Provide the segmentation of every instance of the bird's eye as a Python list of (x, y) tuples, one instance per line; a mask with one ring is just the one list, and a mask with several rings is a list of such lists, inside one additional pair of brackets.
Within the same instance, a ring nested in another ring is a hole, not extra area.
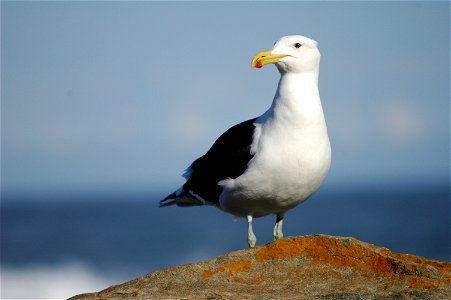
[(295, 43), (294, 46), (296, 48), (300, 48), (302, 45), (299, 43)]

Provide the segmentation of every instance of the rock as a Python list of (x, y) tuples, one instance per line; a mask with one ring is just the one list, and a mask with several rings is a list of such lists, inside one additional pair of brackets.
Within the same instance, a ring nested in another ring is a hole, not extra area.
[(278, 240), (255, 248), (237, 251), (207, 261), (156, 271), (122, 284), (110, 287), (100, 292), (75, 296), (71, 300), (90, 299), (123, 299), (127, 298), (148, 299), (316, 299), (451, 299), (451, 263), (435, 261), (407, 254), (398, 254), (386, 249), (351, 238), (335, 237), (320, 235), (293, 237)]

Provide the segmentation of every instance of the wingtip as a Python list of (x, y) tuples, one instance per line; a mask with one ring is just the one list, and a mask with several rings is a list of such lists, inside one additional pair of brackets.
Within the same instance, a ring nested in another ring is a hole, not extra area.
[(176, 196), (176, 192), (174, 192), (163, 199), (159, 201), (159, 208), (163, 207), (170, 206), (176, 203), (176, 199), (175, 201)]
[(176, 202), (174, 199), (173, 201), (161, 202), (164, 200), (160, 201), (159, 205), (158, 207), (160, 208), (170, 206), (176, 203)]

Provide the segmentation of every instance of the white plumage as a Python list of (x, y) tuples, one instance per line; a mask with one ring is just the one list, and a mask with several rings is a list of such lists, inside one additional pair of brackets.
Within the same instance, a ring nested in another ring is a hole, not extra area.
[[(316, 191), (328, 173), (331, 160), (331, 150), (318, 88), (318, 82), (320, 55), (316, 41), (302, 36), (286, 36), (277, 41), (272, 50), (259, 53), (253, 58), (252, 65), (258, 68), (270, 63), (275, 63), (281, 75), (277, 90), (271, 107), (258, 118), (241, 123), (231, 128), (217, 140), (209, 152), (193, 163), (186, 173), (187, 183), (176, 192), (162, 200), (162, 206), (174, 204), (182, 205), (192, 205), (211, 204), (236, 216), (248, 218), (248, 242), (251, 247), (255, 245), (256, 239), (252, 229), (252, 218), (275, 214), (277, 219), (273, 234), (275, 239), (282, 237), (282, 223), (285, 212), (303, 202)], [(240, 172), (236, 173), (231, 165), (235, 162)], [(235, 136), (238, 147), (232, 145)], [(209, 180), (207, 172), (216, 179)], [(202, 182), (206, 185), (203, 193)]]

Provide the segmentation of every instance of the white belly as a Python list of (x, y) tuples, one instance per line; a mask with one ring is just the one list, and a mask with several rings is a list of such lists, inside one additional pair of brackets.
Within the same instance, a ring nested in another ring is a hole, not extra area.
[(302, 128), (294, 128), (289, 132), (275, 129), (267, 130), (263, 127), (258, 142), (255, 156), (250, 162), (245, 173), (235, 179), (227, 179), (220, 182), (224, 190), (220, 197), (220, 208), (237, 216), (244, 216), (251, 215), (255, 217), (284, 212), (300, 204), (316, 191), (328, 173), (331, 159), (331, 152), (325, 124), (316, 124)]

